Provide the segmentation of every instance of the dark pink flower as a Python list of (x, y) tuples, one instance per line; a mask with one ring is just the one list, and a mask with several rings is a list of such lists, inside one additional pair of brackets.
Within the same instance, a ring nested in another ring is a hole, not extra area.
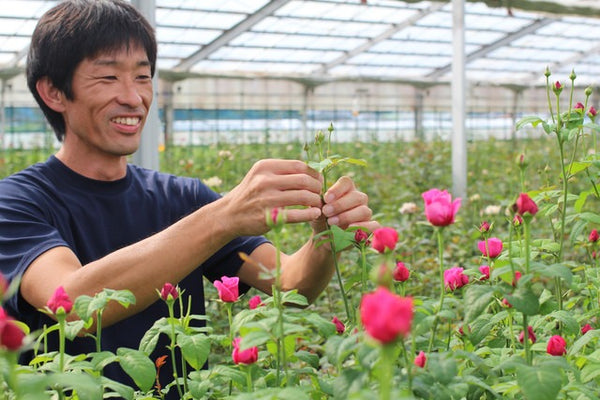
[(425, 214), (428, 221), (435, 226), (447, 226), (454, 223), (456, 213), (457, 213), (461, 205), (461, 201), (460, 197), (452, 201), (452, 197), (446, 190), (442, 191), (434, 188), (427, 191), (422, 194), (425, 204)]
[[(478, 241), (478, 248), (484, 256), (491, 258), (497, 258), (501, 253), (503, 248), (503, 244), (501, 240), (495, 237), (493, 237), (482, 241)], [(487, 246), (485, 245), (487, 240)]]
[(505, 306), (509, 308), (512, 308), (512, 304), (510, 304), (510, 302), (505, 298), (503, 298), (502, 303)]
[(420, 351), (418, 355), (415, 357), (414, 361), (414, 365), (418, 366), (416, 367), (424, 368), (426, 364), (427, 359), (426, 354), (422, 351)]
[(10, 351), (14, 351), (19, 349), (22, 345), (25, 334), (14, 321), (14, 319), (8, 315), (2, 307), (0, 307), (0, 348), (4, 348)]
[(446, 288), (452, 291), (461, 287), (465, 285), (469, 282), (469, 277), (463, 273), (464, 269), (460, 267), (453, 267), (444, 271), (444, 283)]
[(522, 225), (523, 221), (523, 220), (521, 216), (522, 215), (516, 214), (514, 217), (512, 222), (515, 227)]
[(170, 282), (166, 282), (163, 286), (160, 292), (160, 297), (166, 302), (169, 298), (170, 295), (172, 300), (173, 300), (177, 299), (179, 294), (176, 286), (173, 286)]
[[(533, 343), (535, 343), (537, 339), (532, 327), (530, 326), (529, 325), (527, 329), (528, 339)], [(522, 343), (524, 342), (524, 331), (521, 331), (519, 335), (519, 342)]]
[(600, 239), (600, 236), (597, 230), (598, 229), (592, 229), (590, 233), (588, 238), (589, 242), (595, 243), (596, 242)]
[(258, 359), (258, 348), (255, 346), (244, 350), (240, 350), (240, 346), (241, 338), (234, 338), (233, 344), (232, 359), (235, 364), (251, 364), (255, 363)]
[(522, 216), (528, 213), (534, 216), (538, 211), (538, 207), (536, 203), (530, 198), (528, 194), (524, 193), (520, 193), (520, 194), (514, 206), (517, 213)]
[(479, 270), (482, 274), (481, 280), (488, 280), (490, 277), (490, 267), (487, 265), (483, 265), (479, 267)]
[(388, 227), (383, 227), (377, 229), (373, 231), (372, 243), (371, 245), (374, 249), (380, 253), (383, 253), (387, 250), (385, 249), (394, 250), (395, 247), (398, 240), (398, 233), (395, 229)]
[(516, 286), (518, 281), (520, 280), (522, 275), (520, 271), (515, 271), (515, 274), (513, 279), (512, 286), (514, 287)]
[(355, 233), (354, 238), (355, 242), (358, 243), (367, 242), (369, 237), (369, 234), (363, 230), (362, 229), (358, 229)]
[(332, 323), (335, 325), (337, 333), (339, 334), (343, 334), (345, 331), (345, 326), (341, 320), (339, 320), (335, 315), (332, 320)]
[(585, 107), (581, 102), (577, 102), (575, 106), (574, 107), (575, 110), (581, 110), (583, 111)]
[(275, 226), (278, 222), (278, 216), (280, 212), (279, 208), (273, 208), (271, 211), (271, 219), (274, 225), (275, 223)]
[(486, 221), (482, 221), (479, 227), (479, 231), (483, 233), (488, 232), (490, 229), (490, 224)]
[(547, 346), (547, 353), (553, 356), (561, 356), (566, 354), (566, 341), (562, 337), (558, 335), (553, 335), (549, 340)]
[(259, 306), (262, 305), (262, 301), (260, 295), (256, 295), (251, 298), (248, 300), (249, 309), (255, 309)]
[(597, 115), (597, 111), (592, 105), (589, 109), (587, 114), (590, 119), (594, 120)]
[(220, 299), (225, 302), (236, 302), (239, 297), (239, 291), (238, 287), (239, 283), (239, 277), (231, 277), (223, 276), (220, 281), (216, 279), (213, 284), (217, 288)]
[(412, 298), (398, 296), (392, 293), (387, 289), (380, 286), (373, 292), (365, 294), (362, 299), (360, 305), (360, 313), (362, 323), (367, 333), (373, 338), (382, 343), (388, 343), (394, 341), (399, 335), (406, 336), (410, 333), (413, 316), (413, 303)]
[(595, 329), (588, 323), (581, 327), (581, 333), (582, 335), (588, 332), (589, 331)]
[(48, 301), (46, 305), (54, 314), (58, 314), (60, 309), (62, 309), (66, 315), (72, 310), (73, 304), (62, 286), (59, 286), (55, 291), (51, 298)]
[(560, 93), (562, 90), (562, 86), (560, 82), (558, 81), (556, 81), (553, 85), (553, 91), (556, 93)]
[(410, 272), (403, 262), (399, 261), (398, 261), (395, 268), (393, 272), (393, 279), (396, 281), (400, 282), (404, 282), (408, 280), (410, 276)]

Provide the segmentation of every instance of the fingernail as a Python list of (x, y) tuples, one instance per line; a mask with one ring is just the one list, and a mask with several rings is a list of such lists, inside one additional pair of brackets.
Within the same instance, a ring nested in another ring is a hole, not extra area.
[(332, 202), (335, 198), (335, 195), (332, 193), (326, 193), (326, 195), (324, 197), (325, 202), (328, 203)]
[(329, 205), (325, 205), (322, 210), (324, 215), (327, 216), (333, 213), (333, 207)]
[(337, 217), (332, 217), (327, 220), (327, 221), (329, 225), (337, 225), (339, 222), (339, 218)]

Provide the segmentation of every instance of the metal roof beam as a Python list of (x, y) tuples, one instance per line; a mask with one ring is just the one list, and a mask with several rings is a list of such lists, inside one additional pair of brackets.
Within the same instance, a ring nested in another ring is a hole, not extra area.
[(188, 70), (199, 61), (205, 58), (232, 40), (237, 37), (262, 20), (267, 17), (292, 0), (274, 0), (269, 2), (264, 6), (216, 38), (185, 59), (184, 59), (174, 68), (178, 70)]
[(367, 41), (363, 44), (347, 52), (343, 55), (326, 64), (315, 73), (320, 74), (324, 74), (329, 70), (345, 62), (359, 54), (367, 51), (377, 44), (388, 39), (401, 30), (413, 25), (422, 18), (427, 15), (437, 11), (442, 8), (445, 4), (442, 3), (433, 5), (428, 8), (421, 11), (399, 24), (394, 24), (388, 29), (383, 32), (379, 35)]
[[(543, 18), (536, 21), (520, 30), (505, 36), (502, 38), (488, 45), (483, 47), (476, 51), (467, 55), (466, 60), (465, 60), (467, 64), (501, 47), (510, 45), (511, 42), (526, 35), (534, 32), (540, 28), (555, 21), (552, 19)], [(451, 63), (437, 69), (426, 77), (435, 79), (450, 71), (452, 67)]]

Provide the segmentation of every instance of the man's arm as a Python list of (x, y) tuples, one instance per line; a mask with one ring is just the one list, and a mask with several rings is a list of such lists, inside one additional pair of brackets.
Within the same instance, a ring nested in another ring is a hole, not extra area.
[(320, 186), (320, 175), (300, 161), (290, 160), (264, 160), (255, 164), (239, 185), (224, 197), (203, 207), (162, 231), (141, 241), (115, 251), (100, 259), (83, 266), (72, 251), (65, 247), (56, 247), (44, 253), (31, 263), (22, 278), (20, 291), (24, 299), (36, 308), (43, 308), (58, 286), (62, 286), (73, 300), (82, 294), (92, 296), (105, 288), (131, 290), (136, 298), (136, 304), (126, 309), (117, 305), (109, 306), (103, 314), (103, 326), (108, 326), (144, 309), (157, 300), (156, 291), (166, 282), (177, 283), (231, 240), (243, 235), (259, 235), (268, 231), (265, 219), (265, 210), (298, 205), (307, 206), (301, 209), (290, 210), (288, 217), (289, 222), (306, 222), (316, 220), (321, 214)]
[[(280, 254), (282, 273), (282, 290), (296, 289), (311, 302), (315, 300), (328, 284), (334, 272), (334, 262), (330, 247), (327, 243), (317, 246), (311, 237), (298, 251), (290, 255)], [(336, 225), (343, 229), (352, 226), (358, 226), (371, 231), (381, 226), (376, 222), (371, 220), (372, 212), (368, 206), (368, 199), (367, 195), (357, 190), (352, 180), (346, 177), (341, 177), (327, 192), (324, 197), (325, 203), (322, 217), (310, 223), (312, 224), (314, 235), (326, 229), (325, 218), (330, 225)], [(261, 268), (258, 264), (272, 270), (276, 267), (276, 248), (270, 244), (263, 244), (254, 250), (250, 256), (250, 260), (246, 261), (238, 273), (241, 280), (247, 284), (270, 294), (273, 281), (262, 279), (260, 275)]]

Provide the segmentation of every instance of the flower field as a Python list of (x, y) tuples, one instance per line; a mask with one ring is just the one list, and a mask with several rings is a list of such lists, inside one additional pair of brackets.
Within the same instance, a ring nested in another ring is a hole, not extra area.
[[(180, 293), (169, 282), (157, 290), (157, 298), (165, 302), (165, 318), (158, 321), (137, 349), (124, 349), (116, 354), (70, 355), (42, 350), (46, 332), (19, 333), (20, 324), (0, 312), (0, 399), (92, 398), (119, 397), (134, 399), (164, 398), (168, 391), (181, 398), (286, 399), (600, 399), (600, 276), (598, 268), (600, 216), (599, 167), (595, 137), (599, 129), (588, 91), (568, 97), (569, 86), (556, 82), (549, 85), (550, 116), (523, 118), (517, 129), (529, 124), (548, 133), (543, 138), (514, 141), (473, 141), (468, 144), (468, 198), (458, 199), (451, 196), (451, 150), (448, 142), (372, 143), (335, 143), (335, 130), (317, 135), (316, 146), (327, 146), (327, 151), (307, 152), (303, 143), (185, 148), (168, 147), (160, 154), (163, 171), (202, 178), (217, 192), (225, 192), (235, 186), (255, 160), (268, 157), (304, 159), (323, 171), (330, 183), (343, 173), (352, 176), (358, 187), (369, 195), (371, 206), (383, 228), (373, 231), (330, 229), (333, 250), (345, 249), (339, 257), (336, 276), (315, 303), (307, 307), (305, 298), (293, 292), (282, 292), (275, 284), (272, 298), (253, 290), (240, 296), (237, 279), (229, 277), (204, 285), (207, 296), (207, 328), (194, 328), (190, 321), (204, 317), (187, 315), (184, 304), (193, 293)], [(45, 311), (57, 315), (57, 327), (49, 328), (68, 340), (111, 300), (125, 304), (135, 301), (125, 292), (105, 291), (94, 298), (70, 299), (58, 290)], [(188, 363), (176, 382), (157, 382), (155, 371), (175, 358), (148, 359), (159, 334), (171, 338), (170, 351), (180, 351)], [(284, 212), (267, 215), (273, 228), (267, 238), (284, 251), (294, 251), (311, 234), (308, 226), (284, 225)], [(0, 176), (4, 176), (48, 155), (14, 150), (0, 156)], [(118, 361), (137, 384), (129, 388), (101, 377), (102, 365)], [(39, 355), (31, 366), (16, 366), (17, 352), (34, 347)], [(65, 323), (64, 315), (73, 309), (82, 319)]]

